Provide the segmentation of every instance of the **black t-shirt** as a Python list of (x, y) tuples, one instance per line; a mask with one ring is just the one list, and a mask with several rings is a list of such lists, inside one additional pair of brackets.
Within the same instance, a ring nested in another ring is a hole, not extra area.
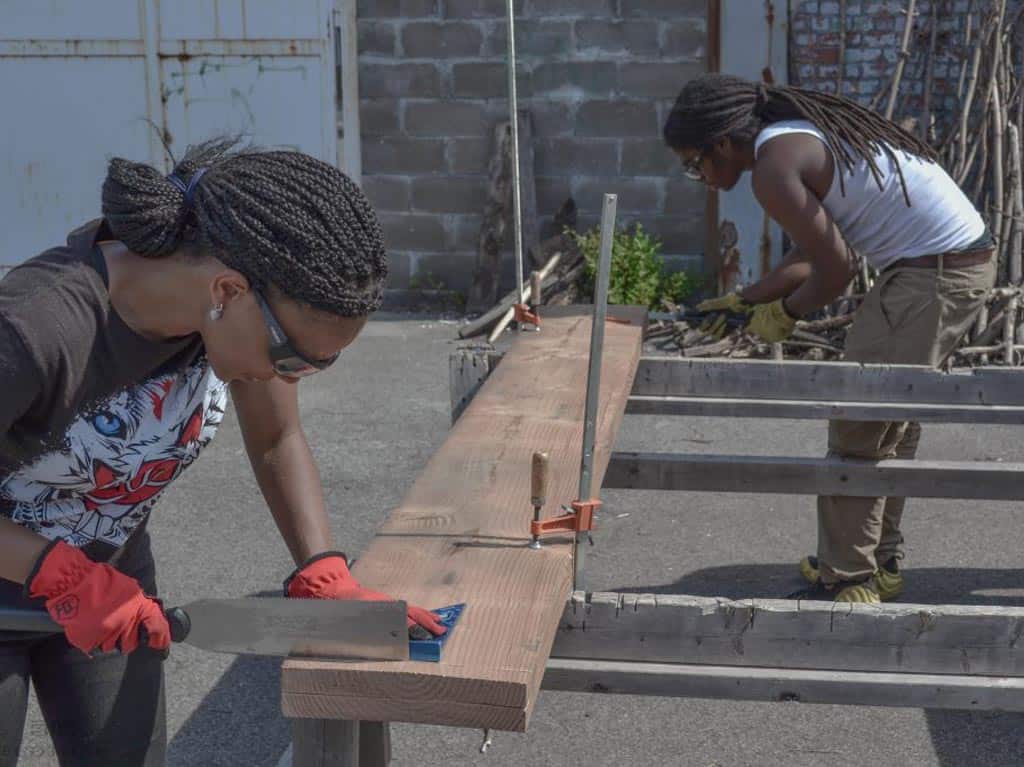
[(164, 488), (197, 458), (223, 418), (227, 388), (209, 368), (199, 335), (168, 342), (149, 341), (129, 328), (110, 305), (105, 264), (97, 243), (111, 237), (103, 221), (94, 221), (69, 234), (66, 246), (54, 248), (10, 271), (0, 282), (0, 462), (0, 514), (50, 539), (59, 538), (84, 549), (93, 559), (108, 560), (144, 522)]

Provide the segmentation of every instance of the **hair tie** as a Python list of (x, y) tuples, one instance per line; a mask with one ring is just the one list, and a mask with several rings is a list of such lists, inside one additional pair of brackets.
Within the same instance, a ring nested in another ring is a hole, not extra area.
[(763, 117), (766, 108), (770, 99), (770, 95), (767, 84), (762, 82), (758, 82), (755, 87), (755, 102), (753, 112), (757, 117)]
[(201, 167), (193, 173), (187, 184), (179, 177), (173, 173), (167, 176), (167, 180), (180, 190), (183, 194), (186, 207), (191, 208), (193, 204), (193, 197), (196, 186), (200, 179), (208, 169), (207, 167)]

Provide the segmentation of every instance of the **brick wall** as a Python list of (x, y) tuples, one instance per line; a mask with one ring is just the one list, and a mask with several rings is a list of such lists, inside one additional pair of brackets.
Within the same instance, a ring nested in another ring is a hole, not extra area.
[[(704, 191), (681, 176), (677, 162), (660, 140), (660, 127), (683, 82), (705, 70), (706, 30), (705, 0), (517, 0), (517, 41), (520, 105), (532, 113), (538, 210), (542, 236), (551, 233), (550, 218), (569, 195), (576, 199), (583, 228), (597, 224), (601, 193), (619, 193), (619, 222), (639, 221), (663, 240), (666, 254), (698, 261), (703, 245)], [(363, 169), (365, 190), (380, 213), (392, 259), (392, 287), (407, 287), (413, 278), (440, 280), (450, 289), (465, 292), (471, 283), (495, 124), (507, 118), (505, 0), (360, 0), (358, 5)], [(508, 287), (514, 280), (510, 247), (503, 278)]]
[[(908, 59), (902, 79), (894, 117), (918, 119), (922, 111), (927, 56), (930, 40), (933, 4), (937, 4), (938, 20), (932, 103), (940, 128), (957, 110), (956, 94), (960, 71), (959, 63), (964, 41), (964, 24), (969, 6), (988, 5), (967, 0), (918, 0)], [(896, 64), (905, 21), (905, 2), (901, 0), (847, 0), (842, 93), (867, 105), (889, 81)], [(835, 93), (837, 78), (841, 28), (840, 5), (837, 0), (801, 0), (792, 4), (790, 23), (790, 81), (794, 84)], [(878, 109), (883, 110), (886, 102), (884, 96)]]

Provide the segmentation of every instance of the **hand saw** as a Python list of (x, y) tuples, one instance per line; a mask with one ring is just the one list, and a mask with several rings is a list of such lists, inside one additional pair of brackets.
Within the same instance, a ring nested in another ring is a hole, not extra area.
[[(203, 650), (235, 654), (381, 660), (406, 660), (410, 657), (405, 601), (370, 602), (358, 601), (258, 597), (230, 599), (203, 599), (166, 610), (165, 614), (171, 629), (172, 641), (188, 643)], [(56, 633), (63, 630), (44, 610), (0, 607), (0, 630), (40, 633)]]

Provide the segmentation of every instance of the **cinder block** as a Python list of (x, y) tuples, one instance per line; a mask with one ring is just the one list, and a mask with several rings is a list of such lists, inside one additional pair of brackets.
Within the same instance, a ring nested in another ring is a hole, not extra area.
[(673, 21), (666, 22), (663, 37), (662, 54), (668, 56), (702, 61), (706, 58), (707, 44), (707, 28), (706, 21), (701, 18), (685, 18)]
[(580, 174), (594, 176), (614, 176), (618, 173), (619, 157), (619, 141), (615, 139), (588, 139), (568, 137), (562, 138), (539, 139), (535, 142), (536, 172), (546, 176), (574, 176)]
[(682, 175), (681, 166), (678, 158), (664, 142), (661, 138), (646, 138), (644, 139), (627, 139), (622, 142), (620, 173), (623, 177), (644, 176), (657, 176), (664, 177)]
[(396, 38), (395, 23), (388, 21), (358, 20), (358, 51), (360, 55), (373, 55), (394, 56), (396, 51)]
[[(443, 14), (445, 18), (454, 19), (471, 19), (504, 18), (507, 13), (507, 5), (506, 0), (443, 0)], [(514, 12), (517, 17), (523, 15), (525, 0), (515, 0)]]
[(408, 213), (390, 213), (384, 212), (379, 215), (385, 238), (385, 245), (389, 250), (408, 251), (437, 252), (444, 249), (446, 236), (444, 224), (440, 216)]
[(472, 23), (447, 21), (449, 22), (411, 22), (404, 25), (401, 32), (402, 50), (406, 58), (441, 58), (474, 57), (480, 55), (483, 38), (483, 34), (479, 25)]
[(564, 177), (543, 177), (539, 176), (536, 178), (537, 208), (539, 216), (552, 216), (559, 210), (566, 200), (572, 196), (571, 179)]
[(655, 178), (639, 179), (604, 179), (580, 178), (573, 185), (573, 196), (581, 210), (599, 211), (605, 193), (618, 194), (617, 210), (624, 212), (634, 212), (649, 215), (661, 212), (664, 180)]
[(482, 214), (464, 214), (450, 216), (451, 221), (448, 229), (449, 233), (449, 248), (458, 252), (471, 252), (475, 253), (478, 249), (482, 219)]
[(440, 252), (422, 254), (417, 257), (413, 278), (419, 277), (422, 287), (429, 288), (437, 285), (441, 289), (456, 291), (466, 294), (471, 285), (475, 266), (475, 257), (473, 253), (446, 253)]
[(443, 172), (446, 166), (444, 141), (440, 139), (413, 139), (402, 137), (381, 137), (362, 141), (363, 165), (364, 174), (409, 174)]
[(438, 67), (432, 63), (400, 63), (396, 64), (361, 61), (359, 69), (361, 98), (435, 98), (441, 96), (441, 79)]
[[(456, 98), (502, 98), (507, 97), (508, 91), (507, 70), (505, 64), (490, 62), (468, 62), (452, 64), (451, 85), (452, 95)], [(516, 86), (521, 88), (524, 84), (521, 76)]]
[[(547, 19), (541, 20), (516, 20), (516, 52), (519, 57), (538, 56), (552, 57), (568, 55), (572, 48), (572, 24), (569, 20)], [(489, 23), (485, 37), (484, 55), (505, 57), (507, 51), (507, 24), (504, 20)]]
[(665, 196), (664, 213), (668, 216), (686, 216), (691, 215), (695, 212), (703, 212), (706, 204), (707, 188), (701, 183), (683, 177), (683, 178), (669, 180), (666, 187)]
[(359, 114), (361, 134), (365, 136), (376, 136), (395, 135), (400, 132), (399, 103), (392, 99), (384, 99), (380, 100), (361, 100)]
[(567, 97), (600, 96), (612, 96), (617, 88), (617, 78), (616, 65), (611, 62), (551, 62), (538, 64), (532, 71), (533, 92), (535, 96), (548, 96), (554, 93), (563, 94)]
[(575, 22), (576, 47), (578, 51), (598, 55), (616, 54), (655, 55), (659, 53), (659, 23), (655, 20), (614, 21), (609, 19), (582, 19)]
[[(706, 17), (706, 0), (622, 0), (622, 16), (626, 18), (635, 18), (639, 17), (665, 19), (673, 18), (690, 17), (702, 19)], [(762, 8), (758, 7), (757, 12), (761, 12)], [(760, 16), (757, 20), (760, 24)]]
[(493, 152), (493, 139), (488, 136), (483, 138), (455, 138), (448, 141), (447, 146), (448, 168), (449, 172), (459, 174), (474, 174), (483, 175), (487, 173), (491, 156)]
[(641, 63), (624, 61), (619, 63), (619, 87), (622, 94), (635, 98), (647, 97), (662, 99), (675, 99), (686, 82), (702, 74), (705, 70), (703, 64), (689, 63)]
[(410, 207), (410, 182), (408, 178), (400, 176), (368, 175), (363, 178), (362, 189), (375, 209), (382, 211), (388, 211), (407, 212)]
[(408, 253), (401, 252), (392, 250), (388, 250), (389, 272), (386, 287), (391, 288), (403, 288), (407, 286), (410, 278), (410, 257)]
[(603, 137), (648, 137), (658, 135), (657, 112), (655, 105), (649, 101), (605, 100), (596, 100), (583, 103), (577, 111), (576, 132), (580, 136)]
[(563, 102), (547, 98), (538, 98), (529, 100), (527, 105), (532, 115), (534, 134), (538, 136), (552, 137), (573, 134), (576, 126), (575, 106), (571, 103)]
[(488, 129), (485, 106), (479, 102), (451, 101), (407, 101), (404, 105), (404, 129), (409, 136), (436, 136), (440, 137), (481, 136), (485, 135)]
[(614, 0), (531, 0), (531, 13), (535, 16), (574, 16), (597, 17), (611, 17), (615, 15), (616, 11)]
[(404, 19), (420, 17), (436, 17), (439, 12), (439, 0), (358, 0), (357, 13), (359, 19), (376, 18), (389, 18)]
[(442, 176), (440, 177), (417, 177), (412, 180), (412, 209), (417, 212), (430, 213), (482, 213), (485, 204), (487, 181), (482, 177), (464, 177)]
[(662, 254), (668, 256), (704, 253), (705, 226), (704, 207), (691, 212), (684, 212), (673, 216), (637, 215), (624, 217), (623, 224), (640, 223), (645, 230), (659, 239), (662, 244)]

